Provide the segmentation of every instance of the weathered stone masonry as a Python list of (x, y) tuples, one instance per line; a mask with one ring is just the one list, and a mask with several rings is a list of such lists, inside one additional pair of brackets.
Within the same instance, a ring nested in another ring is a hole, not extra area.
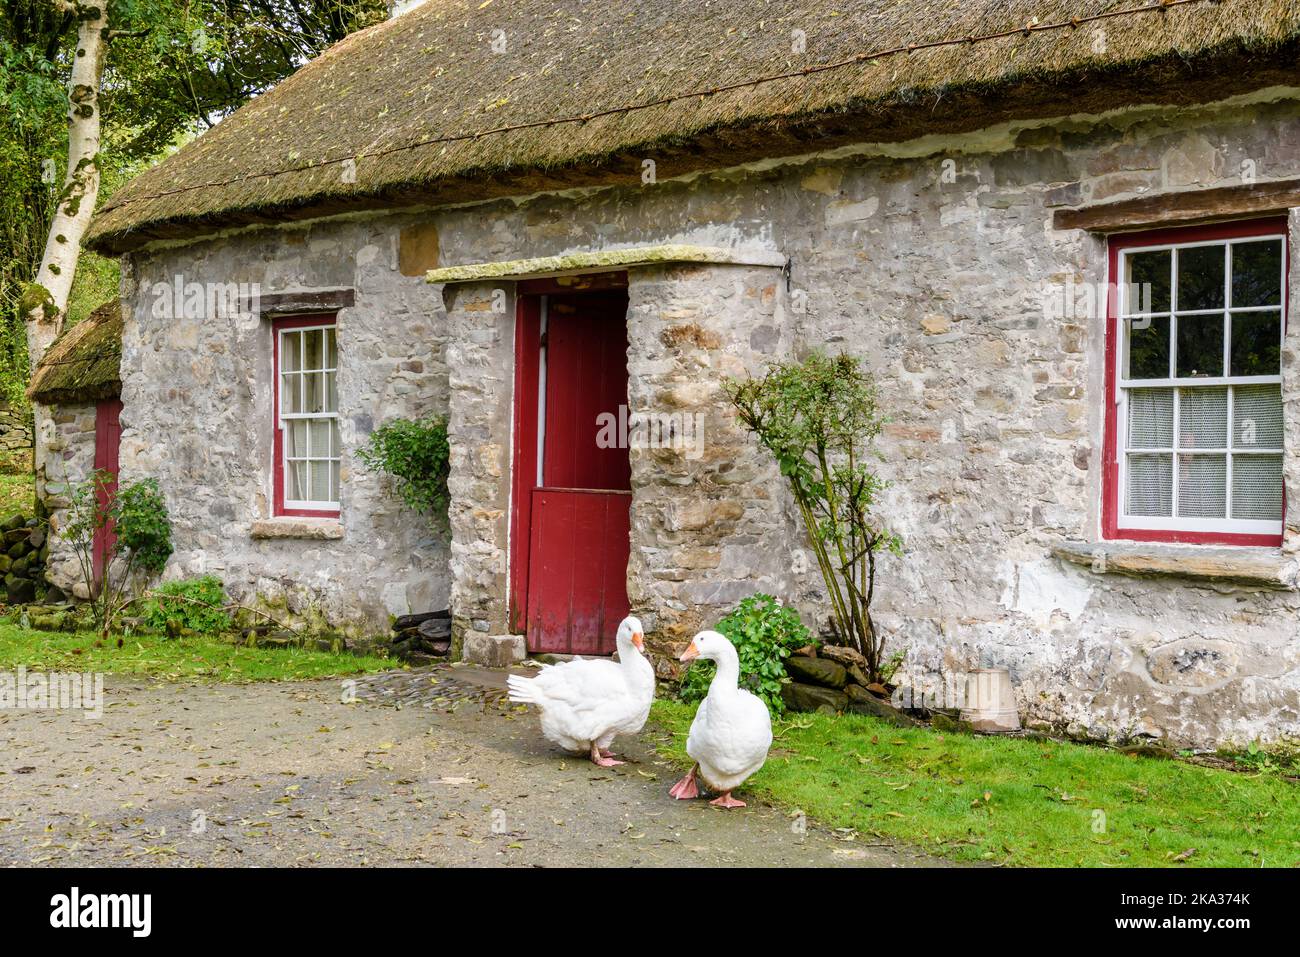
[[(421, 278), (402, 275), (398, 268), (398, 239), (408, 218), (390, 216), (383, 222), (337, 222), (163, 249), (138, 257), (123, 281), (123, 297), (131, 306), (123, 344), (122, 479), (156, 476), (168, 501), (177, 549), (166, 574), (175, 577), (212, 573), (222, 577), (232, 595), (358, 635), (387, 632), (388, 616), (446, 607), (449, 594), (446, 542), (386, 491), (383, 479), (358, 467), (354, 452), (376, 426), (395, 416), (417, 417), (447, 411), (447, 375), (443, 357), (446, 329), (440, 303)], [(157, 291), (177, 280), (187, 283), (250, 284), (264, 296), (307, 290), (355, 290), (355, 304), (339, 313), (341, 435), (344, 446), (342, 478), (345, 487), (338, 538), (301, 531), (303, 523), (272, 519), (272, 359), (269, 320), (255, 313), (173, 317), (156, 315)]]
[[(876, 617), (916, 679), (987, 663), (1011, 667), (1024, 716), (1100, 735), (1149, 734), (1198, 744), (1300, 734), (1300, 598), (1295, 590), (1221, 580), (1099, 574), (1052, 554), (1064, 542), (1099, 536), (1104, 326), (1100, 315), (1063, 316), (1044, 307), (1047, 297), (1105, 279), (1105, 240), (1052, 226), (1052, 210), (1081, 203), (1240, 183), (1245, 160), (1260, 181), (1300, 175), (1300, 95), (1275, 89), (1230, 103), (1190, 108), (1137, 108), (1105, 116), (1012, 124), (967, 135), (828, 154), (657, 184), (411, 214), (348, 218), (138, 252), (124, 358), (124, 466), (129, 476), (157, 474), (179, 521), (175, 575), (219, 565), (243, 593), (284, 590), (324, 604), (327, 615), (376, 625), (387, 611), (452, 597), (461, 637), (504, 635), (514, 307), (492, 314), (487, 287), (448, 287), (446, 316), (437, 289), (396, 271), (398, 233), (411, 222), (437, 227), (441, 264), (482, 263), (660, 243), (762, 247), (789, 257), (789, 279), (739, 267), (647, 267), (629, 274), (630, 401), (637, 408), (696, 404), (708, 414), (706, 457), (694, 461), (638, 451), (634, 457), (633, 549), (628, 581), (635, 606), (671, 641), (716, 617), (747, 590), (771, 589), (798, 603), (811, 624), (824, 619), (820, 585), (797, 533), (771, 547), (790, 514), (752, 443), (717, 423), (716, 375), (817, 346), (860, 353), (877, 376), (890, 422), (881, 445), (891, 486), (882, 509), (908, 550), (882, 563)], [(356, 286), (356, 306), (340, 316), (348, 450), (387, 415), (450, 409), (454, 450), (451, 551), (381, 494), (379, 481), (348, 467), (341, 543), (251, 542), (247, 532), (268, 499), (269, 393), (265, 334), (256, 323), (151, 321), (143, 289), (177, 272), (280, 289)], [(1292, 316), (1284, 357), (1289, 501), (1300, 500), (1300, 394), (1292, 387), (1300, 326)], [(1294, 564), (1300, 537), (1293, 508), (1279, 562)]]

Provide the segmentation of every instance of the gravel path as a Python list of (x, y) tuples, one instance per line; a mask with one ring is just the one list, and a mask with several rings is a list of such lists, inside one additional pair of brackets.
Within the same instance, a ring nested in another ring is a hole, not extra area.
[(728, 812), (667, 797), (675, 770), (654, 755), (655, 732), (615, 743), (628, 765), (606, 770), (554, 751), (539, 737), (535, 715), (506, 707), (499, 692), (502, 676), (463, 668), (371, 676), (352, 685), (327, 681), (272, 685), (179, 684), (110, 676), (105, 683), (107, 706), (101, 721), (87, 720), (80, 712), (0, 711), (0, 863), (7, 865), (208, 865), (586, 865), (915, 866), (939, 863), (908, 850), (866, 845), (812, 828), (802, 835), (784, 810), (759, 806)]

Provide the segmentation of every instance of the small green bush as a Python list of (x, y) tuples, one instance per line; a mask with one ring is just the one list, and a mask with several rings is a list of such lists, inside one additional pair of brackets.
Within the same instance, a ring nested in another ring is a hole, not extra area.
[(216, 634), (229, 630), (231, 626), (231, 618), (224, 610), (227, 600), (222, 581), (214, 575), (168, 582), (153, 591), (151, 596), (143, 603), (141, 618), (146, 626), (157, 631), (171, 631), (185, 629), (202, 634)]
[[(785, 711), (781, 696), (782, 685), (787, 682), (783, 661), (796, 649), (815, 642), (813, 635), (801, 621), (797, 612), (769, 595), (757, 594), (741, 601), (735, 609), (718, 623), (716, 630), (726, 636), (737, 649), (740, 662), (740, 685), (761, 698), (773, 714), (780, 715)], [(716, 668), (710, 661), (697, 661), (685, 674), (679, 690), (680, 699), (689, 703), (704, 699)]]
[(446, 417), (430, 416), (418, 421), (400, 418), (389, 421), (371, 434), (367, 445), (358, 450), (359, 459), (368, 470), (386, 474), (394, 480), (396, 493), (406, 505), (418, 512), (429, 516), (439, 523), (445, 523), (449, 501), (447, 485), (449, 470), (449, 446)]
[(171, 528), (166, 504), (156, 480), (151, 478), (118, 489), (109, 510), (117, 539), (116, 550), (130, 552), (136, 565), (150, 572), (160, 572), (172, 553)]

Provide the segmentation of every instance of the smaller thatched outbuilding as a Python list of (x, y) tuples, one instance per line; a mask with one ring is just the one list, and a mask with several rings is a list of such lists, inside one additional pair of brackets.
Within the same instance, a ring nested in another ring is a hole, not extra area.
[[(121, 303), (116, 298), (95, 309), (85, 320), (63, 333), (51, 346), (35, 368), (27, 394), (34, 403), (47, 407), (47, 414), (37, 414), (38, 428), (44, 431), (38, 446), (36, 468), (37, 496), (47, 512), (52, 532), (45, 579), (64, 591), (87, 597), (88, 593), (77, 558), (56, 533), (62, 526), (68, 502), (67, 491), (70, 485), (87, 479), (97, 468), (117, 474), (120, 431), (120, 367), (123, 325)], [(97, 571), (107, 542), (96, 542)]]
[(51, 406), (76, 405), (118, 398), (121, 386), (119, 370), (122, 344), (122, 317), (120, 300), (115, 299), (98, 307), (84, 320), (61, 335), (42, 358), (34, 372), (27, 394), (32, 401)]

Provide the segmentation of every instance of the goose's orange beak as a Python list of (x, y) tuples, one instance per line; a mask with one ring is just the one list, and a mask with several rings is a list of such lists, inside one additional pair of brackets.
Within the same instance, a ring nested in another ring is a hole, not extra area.
[(680, 656), (679, 660), (683, 662), (688, 662), (693, 660), (699, 656), (699, 650), (693, 639), (688, 646)]
[(631, 640), (635, 648), (643, 653), (645, 649), (644, 644), (644, 638), (642, 632), (635, 632), (632, 636)]

